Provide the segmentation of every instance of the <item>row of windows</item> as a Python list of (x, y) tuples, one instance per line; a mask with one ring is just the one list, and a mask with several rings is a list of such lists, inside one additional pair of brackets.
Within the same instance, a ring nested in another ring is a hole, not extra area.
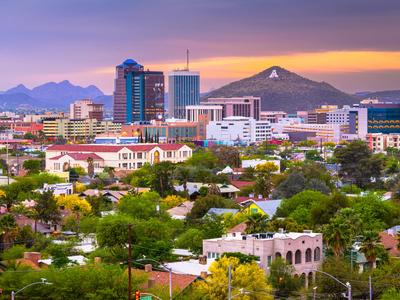
[[(302, 254), (301, 250), (297, 250), (295, 253), (295, 259), (294, 263), (297, 264), (301, 264), (302, 262)], [(320, 261), (321, 257), (321, 251), (319, 247), (314, 248), (314, 261)], [(305, 262), (312, 262), (312, 249), (308, 248), (305, 253)], [(289, 264), (293, 264), (293, 255), (292, 251), (288, 251), (286, 254), (286, 260)], [(281, 253), (277, 252), (275, 255), (276, 259), (278, 257), (282, 257)]]

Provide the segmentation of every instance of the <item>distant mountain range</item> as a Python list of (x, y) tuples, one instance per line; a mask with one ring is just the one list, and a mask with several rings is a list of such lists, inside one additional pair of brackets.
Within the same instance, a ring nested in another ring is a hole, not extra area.
[(0, 92), (0, 108), (4, 109), (29, 108), (45, 108), (64, 109), (68, 108), (71, 102), (79, 99), (88, 98), (92, 99), (96, 102), (105, 104), (105, 106), (110, 107), (112, 106), (112, 96), (105, 95), (100, 89), (93, 85), (85, 87), (74, 85), (67, 80), (65, 80), (58, 83), (50, 82), (40, 85), (32, 89), (30, 89), (21, 84), (4, 92)]
[(360, 101), (357, 96), (348, 94), (339, 90), (328, 83), (312, 81), (278, 66), (274, 66), (255, 75), (226, 85), (218, 89), (211, 91), (205, 98), (215, 97), (256, 96), (261, 97), (261, 106), (262, 110), (283, 110), (292, 113), (302, 110), (310, 110), (320, 105), (326, 104), (341, 105), (351, 105)]
[(359, 92), (355, 94), (356, 96), (364, 98), (378, 99), (384, 101), (400, 102), (400, 90), (389, 90), (385, 91), (367, 92)]
[[(400, 101), (400, 90), (369, 92), (362, 92), (351, 95), (340, 90), (325, 82), (317, 82), (303, 77), (278, 66), (274, 66), (255, 75), (226, 85), (217, 89), (201, 95), (203, 101), (211, 97), (260, 96), (262, 110), (282, 110), (292, 113), (301, 110), (310, 110), (323, 104), (346, 105), (351, 105), (365, 98), (376, 98), (387, 101)], [(27, 109), (45, 108), (50, 109), (68, 109), (70, 103), (79, 99), (90, 98), (99, 103), (103, 103), (106, 108), (112, 108), (113, 97), (105, 94), (97, 87), (93, 85), (83, 87), (72, 84), (67, 79), (58, 83), (49, 82), (30, 89), (21, 84), (6, 91), (0, 93), (0, 109), (5, 110), (22, 108)], [(168, 103), (168, 95), (166, 92), (165, 97), (166, 108)]]

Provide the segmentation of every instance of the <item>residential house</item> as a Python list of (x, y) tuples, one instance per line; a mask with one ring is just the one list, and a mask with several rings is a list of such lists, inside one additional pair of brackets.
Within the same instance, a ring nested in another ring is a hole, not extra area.
[(174, 219), (182, 220), (186, 219), (187, 214), (189, 214), (193, 207), (194, 203), (195, 202), (190, 201), (186, 201), (172, 208), (167, 210), (168, 214)]
[(277, 210), (277, 209), (280, 205), (282, 200), (275, 200), (257, 201), (251, 200), (243, 211), (243, 213), (248, 214), (250, 214), (259, 213), (263, 215), (267, 215), (271, 220), (273, 216), (274, 216)]
[(322, 249), (323, 245), (323, 238), (321, 233), (315, 233), (311, 231), (297, 232), (289, 232), (279, 231), (281, 232), (263, 233), (245, 235), (238, 233), (231, 233), (220, 238), (203, 240), (203, 254), (209, 258), (214, 259), (220, 257), (227, 252), (239, 252), (248, 255), (253, 255), (259, 257), (260, 265), (266, 272), (269, 272), (269, 267), (274, 259), (281, 257), (285, 259), (288, 264), (293, 265), (294, 269), (294, 274), (300, 275), (305, 278), (306, 286), (315, 276), (315, 270), (321, 267), (323, 259)]

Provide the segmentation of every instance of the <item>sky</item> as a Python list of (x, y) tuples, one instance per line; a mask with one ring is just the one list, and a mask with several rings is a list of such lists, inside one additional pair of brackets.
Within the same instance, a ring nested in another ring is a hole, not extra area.
[(134, 0), (0, 0), (0, 92), (21, 83), (30, 88), (48, 81), (58, 82), (66, 79), (83, 86), (94, 84), (108, 94), (112, 93), (114, 85), (115, 66), (127, 58), (133, 58), (147, 68), (167, 72), (177, 68), (183, 68), (186, 63), (186, 48), (190, 49), (190, 68), (201, 72), (201, 90), (205, 92), (242, 78), (250, 76), (276, 64), (313, 80), (328, 82), (347, 92), (400, 89), (400, 0)]

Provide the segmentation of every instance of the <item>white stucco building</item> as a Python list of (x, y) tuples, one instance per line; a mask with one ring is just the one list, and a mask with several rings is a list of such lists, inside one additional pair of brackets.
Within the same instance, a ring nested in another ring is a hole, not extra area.
[(192, 149), (186, 145), (180, 144), (148, 144), (126, 145), (108, 145), (86, 144), (81, 144), (77, 145), (53, 145), (47, 148), (46, 153), (46, 170), (52, 172), (62, 172), (72, 167), (76, 167), (81, 166), (87, 171), (89, 163), (92, 159), (95, 173), (101, 172), (105, 166), (112, 167), (118, 170), (133, 170), (141, 168), (146, 163), (152, 164), (164, 161), (169, 161), (175, 163), (184, 161), (192, 156)]
[(235, 116), (225, 118), (221, 121), (213, 121), (208, 123), (207, 128), (207, 139), (221, 141), (240, 141), (246, 143), (252, 143), (265, 141), (271, 139), (271, 127), (270, 122), (266, 121), (256, 121), (255, 119), (246, 117)]

